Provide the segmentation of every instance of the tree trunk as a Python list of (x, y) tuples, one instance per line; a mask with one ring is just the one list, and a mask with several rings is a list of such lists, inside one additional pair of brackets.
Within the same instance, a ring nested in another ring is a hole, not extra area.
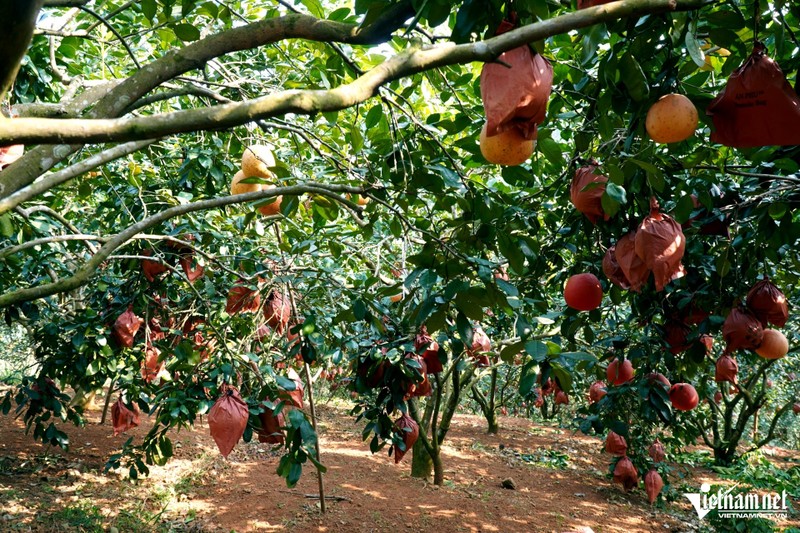
[(421, 440), (417, 440), (412, 448), (412, 454), (411, 477), (418, 478), (429, 480), (433, 471), (434, 463), (433, 459), (426, 449)]

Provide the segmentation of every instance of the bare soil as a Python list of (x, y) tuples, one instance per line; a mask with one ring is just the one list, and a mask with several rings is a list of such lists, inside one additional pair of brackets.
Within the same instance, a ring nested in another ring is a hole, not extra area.
[[(668, 492), (670, 502), (649, 506), (642, 488), (624, 494), (608, 475), (609, 457), (602, 453), (600, 440), (516, 417), (500, 417), (500, 435), (487, 435), (482, 417), (457, 414), (443, 450), (447, 482), (439, 487), (409, 476), (411, 453), (398, 465), (384, 453), (372, 455), (345, 408), (329, 405), (320, 408), (319, 421), (328, 505), (327, 514), (319, 514), (317, 479), (313, 468), (306, 468), (298, 485), (290, 490), (275, 473), (280, 453), (269, 445), (241, 442), (226, 461), (220, 456), (205, 424), (172, 434), (176, 455), (165, 467), (152, 467), (150, 477), (133, 483), (118, 472), (103, 473), (104, 462), (131, 436), (139, 440), (147, 431), (147, 424), (115, 437), (109, 423), (99, 426), (100, 410), (90, 410), (84, 428), (67, 428), (73, 445), (68, 453), (33, 442), (19, 420), (0, 416), (0, 531), (193, 531), (394, 532), (398, 531), (473, 532), (663, 532), (694, 531), (698, 525), (695, 514), (677, 489)], [(715, 479), (712, 472), (674, 464), (674, 479), (688, 487), (698, 487), (703, 480)], [(514, 480), (514, 490), (501, 487), (506, 479)]]

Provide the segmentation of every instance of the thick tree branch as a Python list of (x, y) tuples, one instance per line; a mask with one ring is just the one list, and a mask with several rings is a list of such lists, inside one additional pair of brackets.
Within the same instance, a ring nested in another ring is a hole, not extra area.
[[(444, 45), (406, 52), (388, 60), (352, 83), (327, 91), (286, 91), (248, 102), (137, 119), (102, 120), (102, 117), (116, 117), (131, 103), (162, 83), (190, 70), (202, 67), (208, 60), (233, 51), (248, 49), (285, 39), (297, 38), (323, 42), (341, 42), (351, 44), (371, 44), (389, 36), (385, 28), (401, 26), (404, 19), (396, 14), (409, 7), (399, 4), (387, 11), (381, 19), (366, 27), (316, 19), (305, 15), (289, 15), (236, 28), (211, 36), (169, 53), (142, 69), (108, 93), (88, 116), (101, 122), (83, 120), (48, 122), (44, 119), (29, 119), (11, 129), (0, 123), (0, 143), (21, 141), (52, 142), (69, 139), (79, 142), (119, 139), (138, 139), (157, 135), (228, 127), (292, 112), (306, 114), (343, 109), (360, 103), (371, 97), (382, 84), (420, 72), (447, 65), (492, 60), (505, 51), (523, 44), (591, 25), (616, 19), (675, 10), (698, 9), (714, 0), (623, 0), (565, 15), (517, 29), (483, 42), (460, 45)], [(42, 147), (40, 152), (23, 157), (0, 174), (0, 199), (28, 184), (74, 150), (76, 146), (60, 145), (56, 148)]]
[(0, 101), (3, 101), (15, 78), (23, 58), (31, 41), (38, 12), (43, 4), (43, 0), (6, 0), (0, 3), (0, 20), (4, 20), (4, 28), (0, 36), (0, 76)]
[(281, 195), (300, 195), (306, 193), (312, 193), (327, 197), (342, 203), (350, 203), (339, 194), (344, 193), (357, 194), (363, 192), (363, 188), (340, 185), (328, 185), (313, 183), (281, 187), (233, 196), (226, 196), (172, 207), (143, 219), (115, 235), (104, 239), (105, 243), (92, 257), (71, 276), (52, 283), (16, 290), (0, 295), (0, 308), (26, 301), (33, 300), (75, 289), (89, 282), (92, 275), (113, 252), (138, 234), (169, 219), (198, 211), (211, 209), (233, 204), (257, 201)]
[(328, 90), (288, 90), (245, 102), (220, 105), (209, 108), (189, 110), (138, 118), (57, 120), (53, 119), (29, 119), (16, 121), (13, 128), (0, 124), (0, 144), (11, 142), (61, 143), (127, 141), (186, 132), (234, 127), (256, 120), (285, 115), (291, 113), (307, 115), (350, 108), (376, 95), (379, 87), (389, 82), (421, 72), (449, 65), (493, 60), (501, 53), (524, 44), (601, 22), (647, 13), (673, 10), (679, 5), (702, 5), (702, 0), (625, 0), (567, 14), (517, 29), (481, 42), (458, 45), (442, 45), (407, 51), (391, 58), (350, 83)]
[[(176, 49), (145, 66), (105, 95), (89, 114), (89, 118), (118, 117), (133, 103), (161, 84), (189, 71), (201, 68), (210, 60), (228, 53), (250, 49), (288, 39), (303, 39), (322, 42), (340, 42), (350, 44), (375, 44), (389, 39), (393, 30), (400, 27), (410, 15), (410, 0), (393, 5), (371, 24), (363, 27), (358, 25), (318, 19), (310, 16), (293, 14), (257, 22), (228, 30), (199, 40), (180, 49)], [(21, 158), (0, 173), (0, 199), (31, 183), (39, 176), (78, 149), (80, 145), (40, 146)]]
[(45, 176), (41, 179), (9, 196), (0, 200), (0, 214), (5, 212), (38, 195), (56, 186), (72, 179), (92, 169), (140, 150), (157, 141), (157, 139), (146, 140), (127, 143), (115, 146), (51, 174)]

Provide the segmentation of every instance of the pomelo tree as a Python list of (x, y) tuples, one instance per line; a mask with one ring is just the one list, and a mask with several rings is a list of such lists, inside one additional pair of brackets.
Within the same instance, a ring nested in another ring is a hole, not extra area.
[[(769, 402), (763, 377), (781, 381), (796, 366), (794, 322), (781, 325), (789, 340), (789, 357), (766, 363), (748, 347), (731, 348), (743, 373), (735, 388), (714, 381), (715, 361), (726, 347), (722, 324), (757, 281), (768, 276), (792, 303), (797, 298), (799, 221), (795, 213), (800, 150), (795, 144), (734, 148), (710, 140), (714, 125), (705, 111), (760, 42), (796, 87), (800, 55), (800, 7), (791, 2), (629, 0), (607, 3), (533, 0), (445, 2), (441, 1), (253, 2), (42, 0), (12, 0), (0, 8), (6, 19), (20, 22), (0, 40), (7, 59), (0, 74), (6, 114), (16, 118), (0, 120), (3, 168), (0, 172), (0, 304), (6, 321), (23, 325), (34, 340), (37, 366), (2, 403), (3, 412), (19, 411), (37, 439), (66, 446), (69, 438), (59, 419), (81, 423), (81, 400), (109, 383), (127, 406), (151, 412), (155, 423), (142, 444), (129, 441), (111, 463), (137, 475), (172, 455), (167, 432), (209, 411), (227, 385), (239, 388), (251, 412), (244, 439), (265, 436), (265, 417), (282, 415), (286, 451), (278, 472), (294, 484), (308, 460), (319, 465), (312, 414), (289, 409), (287, 397), (298, 385), (285, 371), (295, 365), (309, 385), (320, 372), (346, 368), (371, 450), (405, 451), (409, 442), (394, 420), (408, 412), (422, 428), (414, 473), (429, 476), (453, 411), (471, 393), (491, 422), (499, 380), (510, 375), (531, 404), (559, 391), (578, 403), (614, 359), (631, 361), (636, 375), (579, 412), (581, 429), (603, 435), (609, 428), (639, 444), (629, 452), (639, 470), (649, 466), (643, 451), (655, 435), (688, 443), (702, 437), (726, 463), (735, 452), (749, 420)], [(507, 51), (530, 46), (553, 66), (553, 87), (531, 157), (514, 167), (490, 164), (478, 143), (485, 120), (480, 87), (481, 68)], [(604, 255), (616, 246), (650, 214), (654, 200), (681, 231), (683, 276), (650, 275), (648, 264), (636, 287), (606, 275)], [(662, 95), (683, 94), (699, 113), (697, 130), (682, 141), (653, 142), (647, 113)], [(562, 291), (568, 277), (595, 274), (604, 294), (599, 306), (578, 310), (566, 306)], [(429, 376), (430, 396), (412, 397), (425, 381), (414, 340), (423, 325), (436, 343), (443, 373)], [(689, 412), (673, 410), (668, 390), (647, 377), (654, 372), (694, 386), (703, 402)], [(274, 157), (263, 176), (238, 176), (241, 194), (229, 194), (247, 147), (264, 145)], [(779, 404), (769, 406), (770, 430), (753, 444), (768, 443), (798, 397), (795, 385), (785, 386)], [(582, 215), (570, 189), (577, 169), (590, 168), (576, 194), (594, 191), (601, 214)], [(479, 325), (492, 340), (487, 355), (474, 346)], [(494, 35), (504, 18), (516, 20), (516, 29)], [(700, 336), (713, 336), (712, 359)]]

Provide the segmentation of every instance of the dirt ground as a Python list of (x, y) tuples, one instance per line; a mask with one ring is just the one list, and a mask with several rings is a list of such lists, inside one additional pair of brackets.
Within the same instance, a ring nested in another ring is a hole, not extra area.
[[(443, 449), (446, 481), (441, 488), (410, 476), (410, 454), (398, 465), (384, 453), (372, 456), (345, 408), (325, 404), (318, 410), (323, 462), (329, 469), (324, 479), (329, 511), (321, 517), (315, 496), (319, 493), (314, 469), (305, 469), (299, 484), (292, 490), (274, 473), (280, 456), (269, 444), (240, 443), (226, 461), (219, 454), (205, 425), (172, 434), (176, 455), (165, 467), (152, 467), (150, 477), (134, 483), (117, 473), (102, 474), (106, 459), (130, 437), (141, 438), (149, 428), (145, 425), (115, 437), (109, 423), (99, 426), (100, 410), (89, 411), (85, 428), (67, 428), (72, 444), (69, 453), (32, 442), (18, 419), (0, 417), (0, 531), (134, 531), (194, 531), (395, 532), (399, 531), (474, 532), (561, 532), (571, 531), (618, 532), (672, 532), (697, 530), (697, 518), (684, 498), (651, 508), (641, 487), (626, 495), (606, 475), (609, 457), (601, 452), (600, 440), (519, 418), (502, 417), (500, 435), (487, 435), (481, 417), (457, 414)], [(711, 473), (674, 464), (676, 477), (696, 487)], [(502, 489), (501, 481), (511, 478), (517, 488)]]

